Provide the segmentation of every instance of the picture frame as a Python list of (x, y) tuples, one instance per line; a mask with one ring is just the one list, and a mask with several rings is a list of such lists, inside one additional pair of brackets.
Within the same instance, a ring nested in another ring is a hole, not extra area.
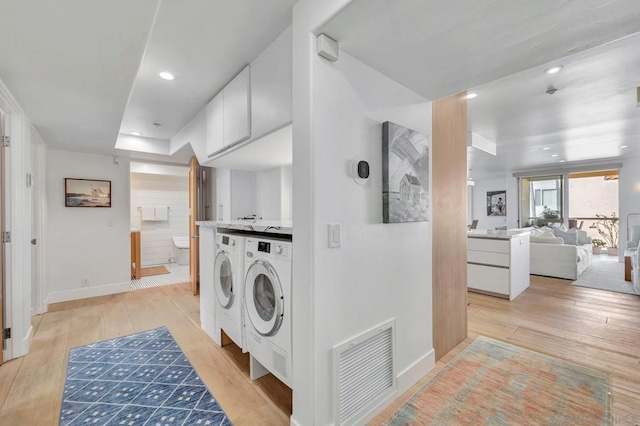
[(506, 191), (504, 190), (500, 191), (487, 191), (487, 216), (507, 216)]
[(383, 223), (399, 223), (429, 221), (430, 217), (430, 146), (428, 136), (391, 122), (384, 122), (382, 127), (383, 133), (382, 149), (383, 199)]
[(74, 178), (65, 178), (65, 207), (101, 208), (110, 208), (112, 200), (111, 185), (111, 180), (86, 179)]

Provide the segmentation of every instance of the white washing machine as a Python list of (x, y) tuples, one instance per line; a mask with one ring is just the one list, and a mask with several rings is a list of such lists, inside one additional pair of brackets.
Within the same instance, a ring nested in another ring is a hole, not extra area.
[[(245, 261), (246, 269), (244, 296), (247, 347), (252, 358), (288, 386), (291, 387), (292, 357), (292, 328), (291, 315), (292, 287), (291, 283), (292, 269), (292, 245), (290, 241), (247, 236)], [(260, 377), (252, 372), (252, 378)]]
[(245, 237), (238, 235), (222, 233), (217, 233), (216, 253), (214, 267), (214, 292), (217, 303), (215, 312), (217, 325), (246, 353), (246, 346), (244, 332), (243, 305)]

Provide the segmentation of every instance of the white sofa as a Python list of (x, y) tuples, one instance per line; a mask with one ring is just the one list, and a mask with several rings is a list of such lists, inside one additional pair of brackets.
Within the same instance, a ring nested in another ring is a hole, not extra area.
[(547, 276), (566, 279), (575, 280), (592, 264), (592, 244), (587, 244), (581, 245), (538, 243), (530, 243), (530, 274)]
[(536, 275), (546, 276), (565, 279), (575, 280), (591, 265), (593, 260), (592, 245), (591, 239), (587, 236), (585, 231), (579, 230), (574, 230), (578, 235), (577, 239), (578, 245), (569, 244), (565, 244), (562, 238), (539, 234), (543, 231), (533, 228), (525, 228), (520, 231), (529, 231), (531, 234), (530, 253), (530, 273)]

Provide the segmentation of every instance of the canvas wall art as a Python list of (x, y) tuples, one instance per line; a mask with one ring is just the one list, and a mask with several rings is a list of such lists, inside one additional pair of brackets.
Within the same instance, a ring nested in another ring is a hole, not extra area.
[(487, 193), (487, 216), (506, 216), (506, 191), (492, 191)]
[(105, 180), (93, 180), (85, 179), (65, 178), (65, 207), (111, 207), (111, 181)]
[(384, 122), (383, 130), (383, 223), (390, 223), (429, 221), (430, 168), (429, 157), (429, 140), (427, 136), (418, 132), (390, 122)]

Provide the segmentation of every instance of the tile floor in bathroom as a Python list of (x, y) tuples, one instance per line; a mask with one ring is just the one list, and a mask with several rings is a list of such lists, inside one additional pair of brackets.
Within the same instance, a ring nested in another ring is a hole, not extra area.
[[(170, 272), (169, 274), (165, 274), (145, 277), (137, 280), (133, 278), (131, 282), (132, 290), (136, 290), (148, 288), (157, 287), (174, 284), (186, 282), (190, 281), (189, 265), (180, 265), (176, 263), (163, 264)], [(153, 265), (157, 267), (161, 265)]]

